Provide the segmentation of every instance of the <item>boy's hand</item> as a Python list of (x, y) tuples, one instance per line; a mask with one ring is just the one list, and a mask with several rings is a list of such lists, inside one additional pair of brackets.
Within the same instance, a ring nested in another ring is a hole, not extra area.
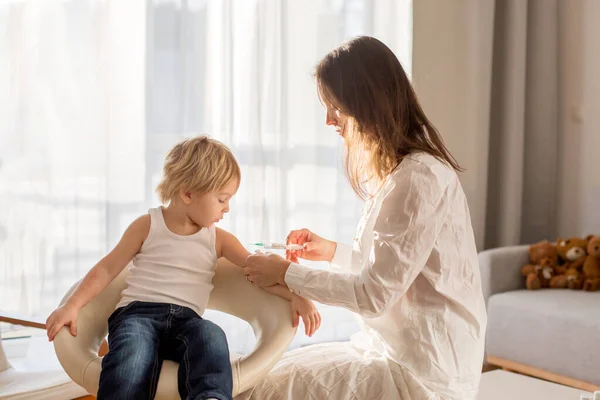
[(46, 321), (47, 333), (50, 342), (52, 341), (56, 335), (63, 326), (69, 326), (71, 335), (76, 337), (77, 331), (77, 317), (79, 309), (69, 303), (66, 303), (58, 308), (50, 315)]
[(299, 323), (299, 318), (301, 317), (305, 326), (305, 334), (310, 337), (318, 330), (321, 324), (321, 316), (313, 302), (302, 297), (294, 295), (291, 301), (291, 307), (293, 323), (293, 327), (297, 327)]

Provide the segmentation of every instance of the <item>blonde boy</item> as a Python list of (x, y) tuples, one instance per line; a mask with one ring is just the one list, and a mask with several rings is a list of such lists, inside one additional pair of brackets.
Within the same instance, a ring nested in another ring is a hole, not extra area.
[[(239, 165), (230, 150), (221, 143), (206, 136), (200, 136), (177, 143), (168, 154), (163, 169), (163, 177), (156, 190), (163, 205), (138, 218), (128, 227), (116, 247), (91, 269), (68, 300), (47, 318), (47, 332), (50, 341), (63, 326), (69, 326), (72, 336), (77, 334), (77, 315), (80, 309), (97, 295), (132, 261), (132, 266), (122, 298), (109, 320), (109, 351), (103, 359), (98, 399), (154, 399), (162, 361), (168, 359), (179, 363), (178, 388), (181, 399), (232, 399), (232, 374), (226, 337), (221, 328), (202, 317), (213, 287), (211, 283), (218, 258), (223, 257), (244, 268), (248, 253), (235, 236), (214, 226), (229, 210), (230, 199), (237, 193), (241, 177)], [(304, 319), (309, 336), (320, 326), (320, 316), (311, 302), (293, 294), (284, 286), (273, 286), (265, 290), (290, 300), (295, 324), (299, 315)]]

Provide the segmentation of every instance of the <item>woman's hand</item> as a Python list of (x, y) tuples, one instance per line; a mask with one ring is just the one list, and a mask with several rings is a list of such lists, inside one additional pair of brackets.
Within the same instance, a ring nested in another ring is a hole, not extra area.
[(252, 283), (261, 287), (267, 287), (279, 284), (285, 285), (285, 275), (291, 262), (275, 254), (250, 254), (246, 260), (246, 267), (243, 269), (247, 279)]
[(326, 261), (331, 262), (335, 253), (337, 247), (337, 243), (323, 238), (313, 233), (307, 229), (299, 229), (290, 232), (287, 238), (287, 244), (299, 244), (304, 246), (304, 250), (292, 251), (286, 251), (286, 258), (297, 263), (299, 258), (314, 261)]
[(305, 334), (310, 337), (318, 330), (321, 324), (321, 316), (313, 302), (297, 295), (293, 295), (291, 302), (291, 307), (293, 322), (293, 326), (297, 327), (299, 323), (299, 317), (301, 317), (305, 326)]
[(48, 317), (46, 322), (47, 330), (47, 335), (50, 341), (52, 341), (56, 335), (63, 326), (69, 326), (69, 329), (72, 336), (76, 336), (77, 332), (77, 322), (78, 308), (67, 302), (58, 308)]

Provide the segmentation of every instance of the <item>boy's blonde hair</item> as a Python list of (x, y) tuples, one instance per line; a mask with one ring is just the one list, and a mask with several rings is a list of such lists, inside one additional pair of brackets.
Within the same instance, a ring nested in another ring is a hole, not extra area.
[(220, 142), (204, 135), (193, 138), (185, 139), (174, 146), (167, 155), (163, 169), (163, 176), (156, 190), (161, 203), (166, 204), (176, 198), (182, 190), (201, 193), (208, 193), (222, 188), (236, 178), (239, 183), (241, 176), (240, 167), (229, 148)]

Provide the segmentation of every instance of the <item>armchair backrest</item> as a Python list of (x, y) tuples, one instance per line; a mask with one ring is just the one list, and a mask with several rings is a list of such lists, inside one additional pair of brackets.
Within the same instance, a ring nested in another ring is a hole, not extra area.
[(529, 262), (528, 245), (518, 245), (489, 249), (479, 253), (479, 259), (482, 283), (482, 288), (486, 304), (490, 296), (497, 293), (521, 289), (525, 287), (525, 280), (521, 273), (521, 268)]

